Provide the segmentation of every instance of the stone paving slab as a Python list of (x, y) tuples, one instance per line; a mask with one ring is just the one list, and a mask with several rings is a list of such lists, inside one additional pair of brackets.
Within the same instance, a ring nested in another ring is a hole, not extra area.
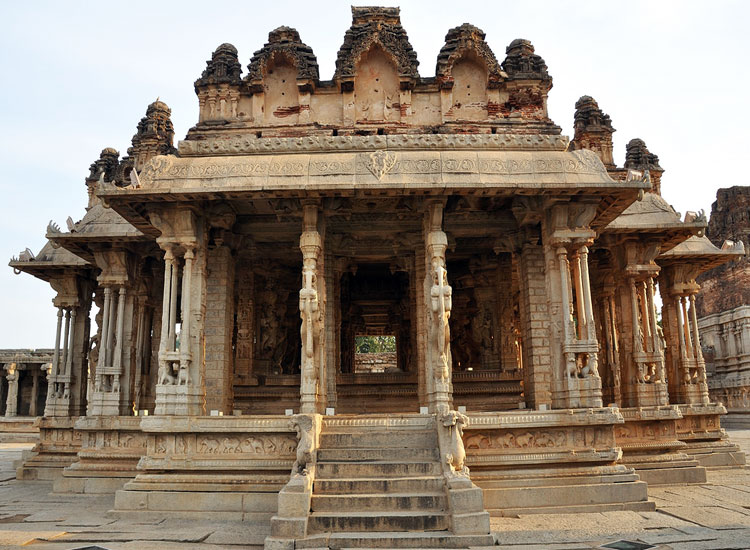
[[(618, 511), (587, 514), (531, 514), (513, 518), (499, 517), (491, 518), (491, 527), (504, 550), (600, 550), (601, 545), (623, 539), (652, 544), (659, 550), (750, 550), (750, 469), (709, 471), (708, 483), (697, 486), (659, 487), (649, 489), (649, 495), (658, 504), (655, 512)], [(51, 482), (21, 482), (11, 479), (3, 481), (2, 472), (12, 472), (12, 464), (29, 445), (19, 444), (0, 444), (0, 549), (71, 550), (93, 544), (112, 550), (260, 550), (269, 526), (256, 522), (193, 520), (161, 517), (157, 514), (147, 519), (120, 517), (110, 512), (114, 504), (113, 495), (73, 495), (51, 494)], [(750, 430), (729, 432), (732, 439), (750, 454)]]

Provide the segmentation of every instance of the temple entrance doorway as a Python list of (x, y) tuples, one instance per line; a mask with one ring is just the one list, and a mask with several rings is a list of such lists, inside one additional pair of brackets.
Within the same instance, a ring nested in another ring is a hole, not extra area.
[(337, 376), (337, 412), (348, 413), (415, 412), (419, 411), (417, 371), (413, 343), (416, 339), (413, 319), (415, 313), (411, 279), (413, 274), (395, 268), (392, 263), (358, 263), (340, 277), (339, 296), (341, 322), (340, 327), (340, 353)]

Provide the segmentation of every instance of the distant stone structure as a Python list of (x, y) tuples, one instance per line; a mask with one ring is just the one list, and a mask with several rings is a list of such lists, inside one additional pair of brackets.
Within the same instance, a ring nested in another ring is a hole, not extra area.
[[(47, 377), (52, 361), (53, 349), (6, 349), (0, 351), (0, 402), (0, 443), (21, 442), (35, 442), (39, 435), (39, 429), (35, 424), (36, 417), (43, 413), (47, 392)], [(33, 258), (32, 252), (29, 258)]]
[[(611, 120), (588, 95), (576, 102), (574, 141), (568, 141), (547, 114), (547, 97), (553, 82), (543, 59), (528, 40), (513, 40), (499, 63), (479, 28), (465, 24), (448, 31), (433, 76), (423, 77), (397, 8), (354, 7), (332, 80), (321, 80), (315, 55), (293, 28), (279, 27), (253, 56), (243, 78), (236, 47), (220, 44), (195, 84), (200, 120), (174, 149), (170, 110), (161, 100), (149, 105), (124, 159), (108, 147), (90, 167), (88, 213), (64, 231), (51, 222), (45, 248), (36, 256), (28, 250), (9, 265), (51, 283), (58, 320), (40, 442), (18, 472), (20, 478), (53, 479), (56, 492), (114, 492), (117, 512), (267, 520), (266, 548), (445, 547), (490, 546), (489, 514), (653, 509), (645, 484), (705, 483), (705, 467), (744, 464), (744, 457), (719, 428), (722, 405), (710, 401), (696, 315), (697, 275), (742, 254), (737, 248), (719, 249), (704, 237), (706, 217), (690, 211), (682, 219), (660, 195), (661, 166), (642, 140), (629, 142), (625, 168), (613, 163)], [(355, 355), (355, 338), (374, 335), (394, 336), (397, 348), (389, 369), (364, 368)], [(657, 320), (656, 288), (662, 295), (662, 324)]]
[[(740, 427), (750, 427), (750, 258), (746, 255), (737, 261), (719, 266), (702, 275), (699, 280), (703, 288), (698, 303), (700, 317), (699, 324), (707, 358), (708, 378), (712, 399), (725, 404), (730, 414), (723, 420), (727, 426)], [(750, 249), (750, 187), (736, 186), (717, 190), (717, 199), (713, 204), (707, 231), (708, 237), (719, 246)]]

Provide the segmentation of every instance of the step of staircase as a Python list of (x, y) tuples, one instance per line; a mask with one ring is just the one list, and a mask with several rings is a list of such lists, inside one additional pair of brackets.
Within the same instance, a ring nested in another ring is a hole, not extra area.
[(344, 495), (359, 494), (382, 494), (387, 493), (392, 494), (407, 493), (418, 487), (422, 490), (430, 492), (439, 492), (443, 490), (444, 478), (437, 476), (415, 476), (411, 477), (373, 478), (368, 479), (358, 478), (316, 479), (314, 483), (314, 494), (327, 495), (340, 494)]
[(441, 466), (437, 461), (423, 462), (387, 462), (318, 462), (316, 469), (316, 478), (323, 479), (361, 478), (365, 479), (420, 476), (434, 476), (442, 474)]
[(312, 533), (333, 532), (359, 532), (370, 533), (374, 532), (439, 531), (448, 530), (450, 526), (450, 518), (447, 514), (437, 513), (430, 511), (406, 511), (402, 512), (386, 511), (369, 512), (357, 511), (349, 511), (347, 512), (312, 512), (308, 519), (308, 532)]
[(425, 550), (434, 549), (466, 549), (470, 547), (493, 546), (494, 542), (492, 535), (454, 535), (448, 531), (437, 531), (424, 533), (394, 532), (362, 533), (336, 533), (312, 535), (296, 542), (295, 549), (304, 549), (327, 548), (334, 550), (358, 549), (362, 550), (371, 549), (421, 549)]
[(389, 431), (373, 430), (363, 430), (354, 432), (325, 432), (320, 435), (319, 448), (351, 448), (355, 449), (364, 448), (399, 448), (403, 449), (422, 448), (435, 448), (437, 444), (437, 436), (434, 430), (427, 431), (407, 430), (393, 430)]
[(436, 448), (364, 448), (319, 448), (317, 458), (319, 462), (339, 462), (350, 461), (355, 462), (390, 461), (394, 462), (411, 461), (432, 461), (438, 459), (438, 453)]
[(414, 491), (409, 493), (397, 494), (361, 494), (339, 495), (326, 495), (312, 494), (311, 510), (315, 512), (337, 512), (343, 510), (355, 510), (363, 512), (374, 512), (378, 511), (387, 512), (395, 511), (432, 512), (445, 512), (447, 505), (445, 492), (425, 493)]

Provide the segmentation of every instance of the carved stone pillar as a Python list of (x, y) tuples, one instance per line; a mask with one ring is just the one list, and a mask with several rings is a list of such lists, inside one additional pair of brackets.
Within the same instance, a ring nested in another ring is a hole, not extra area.
[(695, 281), (693, 272), (686, 266), (666, 266), (660, 281), (660, 287), (662, 298), (662, 322), (666, 347), (667, 378), (669, 382), (669, 395), (671, 403), (690, 405), (701, 405), (709, 403), (709, 399), (705, 363), (701, 348), (695, 306), (695, 296), (701, 287)]
[(428, 203), (424, 223), (426, 277), (424, 279), (424, 291), (426, 312), (426, 346), (425, 362), (427, 399), (430, 412), (447, 413), (452, 407), (452, 361), (450, 347), (450, 334), (449, 321), (452, 305), (452, 289), (448, 283), (445, 255), (448, 243), (446, 234), (442, 231), (443, 203), (436, 201)]
[(136, 259), (125, 249), (104, 249), (94, 253), (97, 265), (101, 270), (98, 281), (104, 295), (102, 307), (101, 331), (98, 337), (99, 344), (94, 385), (89, 400), (88, 415), (93, 416), (128, 415), (133, 414), (133, 390), (134, 368), (132, 363), (134, 348), (133, 343), (136, 318), (133, 292), (136, 276)]
[(616, 312), (615, 288), (611, 281), (602, 287), (598, 296), (602, 348), (600, 358), (604, 371), (600, 370), (607, 379), (606, 389), (603, 386), (603, 394), (606, 394), (607, 403), (613, 403), (619, 406), (622, 402), (622, 373), (620, 361), (620, 336), (619, 331), (621, 327)]
[[(175, 208), (149, 214), (150, 221), (163, 233), (156, 241), (165, 252), (164, 259), (165, 264), (161, 331), (158, 357), (159, 369), (156, 391), (155, 415), (197, 415), (206, 414), (205, 400), (204, 325), (206, 274), (206, 252), (203, 220), (198, 218), (192, 210), (185, 208)], [(178, 318), (178, 301), (181, 307)]]
[(29, 416), (37, 416), (37, 404), (39, 389), (39, 372), (35, 369), (31, 369), (27, 372), (32, 376), (32, 380), (31, 399), (29, 409)]
[(499, 343), (500, 361), (500, 367), (502, 371), (507, 372), (517, 371), (519, 367), (514, 322), (513, 288), (511, 284), (513, 264), (510, 254), (504, 253), (498, 258), (497, 281), (498, 322), (496, 326), (497, 339)]
[(52, 368), (48, 378), (49, 384), (44, 416), (59, 416), (68, 417), (83, 414), (86, 398), (87, 378), (89, 323), (88, 315), (91, 303), (93, 284), (89, 279), (73, 274), (65, 274), (59, 279), (54, 279), (49, 282), (58, 293), (52, 303), (59, 309)]
[(325, 408), (325, 386), (326, 382), (325, 363), (325, 332), (324, 328), (325, 318), (325, 273), (322, 265), (322, 238), (318, 226), (318, 205), (313, 203), (304, 205), (303, 229), (300, 239), (300, 248), (303, 257), (302, 274), (302, 285), (299, 296), (299, 305), (301, 321), (301, 364), (300, 409), (301, 414), (321, 413)]
[(8, 385), (8, 393), (6, 399), (6, 406), (5, 417), (13, 417), (17, 415), (18, 393), (18, 381), (19, 375), (16, 363), (10, 363), (5, 365), (6, 377)]
[(326, 295), (331, 302), (331, 307), (326, 307), (324, 325), (325, 323), (326, 367), (326, 381), (327, 385), (325, 391), (328, 407), (336, 407), (337, 397), (336, 389), (337, 359), (340, 355), (340, 318), (340, 272), (336, 267), (333, 254), (325, 253), (325, 277)]
[(599, 348), (594, 323), (588, 265), (588, 248), (596, 235), (588, 226), (596, 211), (596, 204), (562, 203), (547, 209), (543, 221), (543, 239), (546, 261), (546, 291), (551, 308), (549, 336), (552, 356), (553, 387), (552, 404), (556, 408), (601, 407), (602, 403), (601, 380), (598, 370), (598, 356)]

